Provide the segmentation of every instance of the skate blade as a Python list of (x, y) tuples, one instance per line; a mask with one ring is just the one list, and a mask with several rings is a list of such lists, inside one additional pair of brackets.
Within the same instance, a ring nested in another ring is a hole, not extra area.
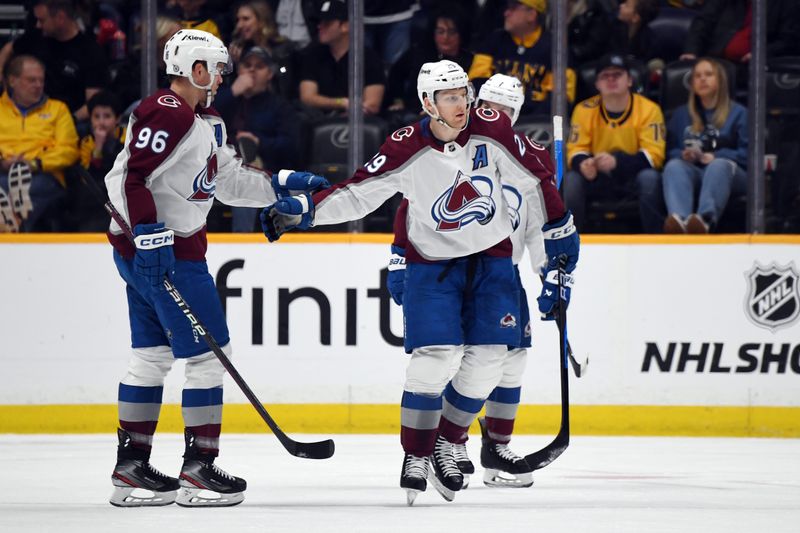
[(470, 475), (468, 474), (463, 474), (462, 472), (463, 479), (463, 483), (461, 489), (462, 490), (468, 489), (470, 480)]
[(526, 488), (533, 485), (533, 480), (532, 473), (518, 474), (512, 474), (495, 469), (486, 469), (484, 473), (484, 484), (489, 487), (512, 488)]
[(110, 504), (117, 507), (134, 507), (163, 506), (171, 504), (175, 501), (177, 491), (157, 492), (134, 487), (125, 487), (115, 486), (109, 501)]
[(413, 506), (414, 503), (417, 497), (422, 491), (415, 489), (405, 489), (406, 491), (407, 503), (408, 506)]
[(454, 500), (455, 495), (455, 491), (452, 490), (443, 485), (434, 472), (433, 467), (429, 471), (429, 478), (436, 489), (446, 501), (451, 502)]
[(244, 501), (244, 496), (242, 492), (232, 493), (228, 494), (218, 493), (204, 489), (184, 487), (180, 487), (175, 501), (179, 506), (186, 507), (227, 507), (237, 505)]

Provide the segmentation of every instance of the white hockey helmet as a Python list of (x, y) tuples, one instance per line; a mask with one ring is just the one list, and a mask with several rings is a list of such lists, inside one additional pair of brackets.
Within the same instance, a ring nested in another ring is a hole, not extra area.
[[(467, 88), (467, 106), (471, 105), (474, 100), (474, 91), (466, 72), (457, 63), (447, 60), (442, 60), (437, 62), (424, 63), (419, 72), (417, 83), (418, 98), (424, 110), (436, 120), (443, 123), (435, 103), (435, 92), (442, 90), (461, 88)], [(425, 107), (424, 100), (427, 96), (433, 107), (435, 115), (429, 112)]]
[[(205, 31), (193, 29), (181, 29), (168, 40), (164, 48), (163, 59), (166, 65), (166, 74), (185, 77), (196, 87), (208, 91), (208, 97), (206, 106), (210, 105), (211, 93), (211, 88), (217, 75), (229, 74), (232, 70), (232, 65), (228, 51), (220, 39)], [(206, 86), (199, 86), (194, 80), (192, 74), (193, 66), (196, 61), (203, 61), (212, 77)]]
[(478, 98), (478, 103), (485, 101), (494, 103), (509, 107), (513, 110), (510, 124), (514, 125), (519, 117), (520, 111), (524, 101), (524, 89), (520, 80), (515, 77), (497, 73), (490, 77), (480, 88)]

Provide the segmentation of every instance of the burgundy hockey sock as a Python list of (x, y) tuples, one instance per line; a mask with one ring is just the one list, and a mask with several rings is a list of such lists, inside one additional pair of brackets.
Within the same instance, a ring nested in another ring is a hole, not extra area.
[(129, 385), (120, 383), (118, 393), (119, 426), (130, 434), (132, 447), (149, 453), (152, 447), (152, 439), (155, 432), (159, 417), (163, 391), (163, 387), (145, 387)]

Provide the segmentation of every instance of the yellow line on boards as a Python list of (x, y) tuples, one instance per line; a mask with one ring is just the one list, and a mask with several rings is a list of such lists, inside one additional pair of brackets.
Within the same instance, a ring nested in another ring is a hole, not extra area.
[[(705, 235), (615, 235), (585, 234), (580, 237), (583, 244), (628, 245), (710, 245), (733, 244), (800, 244), (800, 235), (790, 235), (786, 234), (774, 235), (725, 234)], [(279, 244), (391, 244), (393, 235), (382, 233), (308, 233), (296, 232), (283, 235)], [(51, 233), (29, 234), (7, 234), (0, 234), (0, 244), (108, 244), (105, 234), (95, 233)], [(251, 244), (264, 245), (268, 243), (263, 235), (255, 233), (210, 233), (207, 240), (213, 244)]]
[[(678, 406), (642, 406), (576, 405), (571, 407), (571, 434), (578, 435), (749, 437), (800, 438), (800, 407)], [(277, 404), (268, 406), (270, 413), (286, 433), (340, 433), (391, 434), (399, 433), (400, 410), (398, 405), (382, 404)], [(113, 432), (118, 425), (116, 404), (78, 405), (0, 405), (0, 433), (31, 434), (103, 433)], [(515, 424), (515, 434), (557, 434), (560, 422), (560, 405), (521, 405)], [(229, 433), (259, 433), (270, 432), (250, 404), (225, 404), (223, 415), (223, 431)], [(158, 427), (159, 432), (180, 433), (183, 427), (179, 405), (163, 405)], [(477, 424), (473, 424), (472, 433), (477, 432)]]

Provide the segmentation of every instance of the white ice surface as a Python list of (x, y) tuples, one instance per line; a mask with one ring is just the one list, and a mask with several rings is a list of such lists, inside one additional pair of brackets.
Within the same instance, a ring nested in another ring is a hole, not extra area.
[[(111, 490), (109, 477), (115, 458), (115, 435), (62, 436), (0, 436), (0, 532), (56, 531), (61, 532), (276, 532), (553, 532), (704, 532), (800, 532), (800, 440), (576, 437), (562, 457), (535, 475), (535, 485), (529, 489), (490, 489), (483, 486), (479, 466), (469, 489), (457, 494), (455, 501), (447, 504), (430, 486), (411, 509), (405, 505), (405, 495), (398, 485), (402, 456), (397, 435), (333, 435), (338, 448), (334, 458), (320, 462), (290, 457), (271, 435), (223, 435), (219, 466), (249, 481), (244, 504), (226, 509), (184, 509), (173, 505), (161, 508), (118, 509), (106, 503)], [(183, 444), (179, 435), (156, 435), (153, 462), (158, 469), (176, 476)], [(511, 444), (517, 452), (529, 453), (549, 442), (544, 436), (517, 436)], [(478, 463), (480, 439), (472, 438), (468, 446), (473, 460)], [(315, 440), (323, 436), (293, 435), (300, 440)]]

